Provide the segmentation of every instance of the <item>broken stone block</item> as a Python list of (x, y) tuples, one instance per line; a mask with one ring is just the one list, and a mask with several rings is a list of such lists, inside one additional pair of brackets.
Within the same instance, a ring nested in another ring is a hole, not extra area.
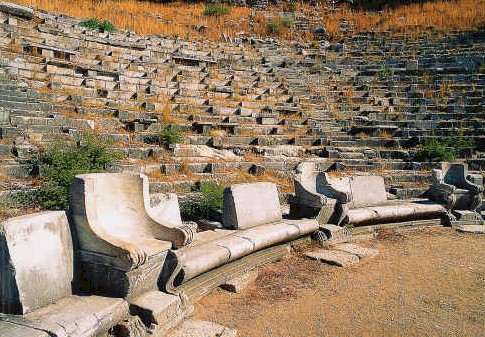
[(359, 262), (359, 256), (342, 251), (334, 250), (318, 249), (320, 250), (311, 251), (304, 254), (311, 259), (318, 260), (332, 265), (336, 265), (340, 267), (344, 267), (352, 265)]
[(256, 280), (258, 276), (258, 271), (256, 270), (252, 270), (240, 276), (227, 281), (227, 282), (221, 285), (220, 287), (225, 290), (231, 292), (235, 293), (239, 293), (243, 290), (250, 284)]
[(462, 225), (456, 227), (456, 230), (463, 233), (476, 234), (485, 234), (485, 226), (483, 225)]
[(320, 230), (325, 233), (326, 236), (330, 244), (331, 243), (339, 243), (346, 242), (350, 241), (352, 236), (350, 231), (347, 227), (343, 227), (335, 225), (330, 224), (326, 224), (319, 227)]
[(140, 317), (144, 324), (149, 327), (153, 324), (157, 325), (156, 330), (161, 330), (159, 329), (167, 330), (175, 326), (184, 318), (185, 314), (184, 305), (179, 296), (172, 295), (157, 291), (150, 291), (138, 297), (131, 301), (130, 306), (132, 312)]
[(212, 337), (216, 336), (221, 337), (237, 337), (237, 330), (220, 325), (216, 323), (206, 321), (198, 320), (186, 320), (179, 326), (166, 336), (169, 337)]
[(345, 244), (339, 244), (331, 247), (333, 249), (345, 252), (356, 255), (360, 258), (371, 257), (377, 256), (379, 252), (377, 249), (363, 247), (359, 246), (349, 243)]

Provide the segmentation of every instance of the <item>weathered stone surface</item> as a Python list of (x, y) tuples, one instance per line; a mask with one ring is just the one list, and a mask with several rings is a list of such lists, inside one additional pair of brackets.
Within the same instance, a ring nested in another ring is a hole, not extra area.
[(161, 291), (150, 291), (134, 299), (130, 302), (131, 308), (131, 312), (139, 316), (147, 327), (153, 324), (157, 325), (156, 329), (158, 331), (162, 329), (166, 331), (175, 326), (184, 318), (185, 310), (184, 306), (179, 296), (172, 295), (160, 292)]
[(320, 230), (324, 232), (326, 235), (328, 239), (329, 243), (337, 243), (346, 242), (350, 241), (352, 237), (351, 233), (349, 229), (345, 227), (342, 227), (330, 224), (327, 224), (320, 226)]
[(237, 337), (237, 330), (220, 325), (216, 323), (198, 320), (185, 320), (181, 325), (169, 333), (166, 337), (232, 337)]
[(30, 8), (12, 3), (4, 2), (0, 2), (0, 11), (3, 12), (13, 15), (28, 19), (32, 19), (34, 16), (34, 10)]
[(226, 228), (243, 229), (278, 221), (282, 219), (282, 216), (276, 184), (263, 182), (259, 183), (241, 184), (233, 185), (225, 189), (224, 194), (224, 201), (223, 224)]
[(340, 267), (346, 267), (354, 264), (359, 262), (359, 257), (356, 255), (342, 251), (336, 250), (332, 250), (321, 249), (309, 252), (306, 252), (304, 255), (312, 259), (318, 260), (329, 264), (336, 265)]
[(257, 279), (258, 275), (258, 270), (252, 270), (240, 276), (227, 281), (227, 282), (221, 285), (220, 287), (225, 290), (231, 292), (235, 293), (239, 293), (242, 291), (253, 282)]
[(360, 258), (370, 257), (374, 257), (378, 255), (379, 251), (376, 249), (363, 247), (353, 244), (348, 243), (346, 244), (342, 244), (334, 245), (330, 248), (337, 250), (345, 252), (356, 255)]
[[(157, 289), (158, 278), (164, 263), (167, 252), (173, 245), (179, 247), (190, 242), (193, 237), (193, 228), (180, 223), (177, 212), (169, 212), (169, 217), (165, 218), (159, 209), (151, 210), (148, 189), (148, 178), (143, 175), (105, 173), (80, 175), (76, 177), (71, 188), (70, 207), (75, 230), (79, 241), (81, 265), (84, 274), (95, 288), (104, 294), (128, 298), (135, 297), (146, 291)], [(166, 206), (172, 210), (175, 204), (169, 202)]]
[(2, 321), (0, 315), (0, 336), (5, 337), (49, 337), (49, 335), (44, 331), (33, 328), (27, 327), (17, 324), (6, 321)]
[(65, 212), (45, 212), (36, 214), (23, 216), (9, 219), (0, 224), (0, 242), (1, 260), (0, 269), (1, 273), (0, 292), (2, 311), (6, 313), (19, 314), (26, 314), (49, 304), (61, 298), (71, 295), (71, 283), (73, 276), (73, 251), (70, 231)]
[(456, 230), (463, 233), (478, 234), (485, 234), (485, 225), (462, 225), (456, 227)]

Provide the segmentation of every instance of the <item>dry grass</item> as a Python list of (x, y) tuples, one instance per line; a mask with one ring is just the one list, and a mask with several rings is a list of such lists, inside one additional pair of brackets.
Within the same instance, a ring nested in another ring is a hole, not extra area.
[[(268, 30), (267, 23), (276, 18), (267, 18), (266, 14), (243, 7), (228, 6), (230, 10), (229, 14), (217, 17), (203, 15), (205, 4), (179, 2), (161, 3), (139, 2), (132, 0), (12, 0), (23, 5), (31, 5), (38, 8), (58, 13), (62, 13), (81, 18), (95, 17), (110, 21), (118, 28), (132, 30), (141, 35), (156, 34), (170, 35), (175, 34), (192, 40), (217, 39), (221, 33), (234, 37), (238, 31), (265, 37), (275, 35)], [(324, 23), (328, 33), (337, 39), (340, 35), (340, 21), (343, 16), (356, 32), (364, 30), (390, 30), (402, 33), (420, 33), (429, 26), (439, 31), (460, 30), (485, 27), (485, 0), (458, 0), (456, 1), (435, 1), (418, 4), (405, 5), (379, 12), (368, 12), (360, 10), (354, 10), (345, 5), (337, 10), (332, 10), (327, 6), (321, 6), (319, 11), (307, 4), (296, 4), (296, 10), (303, 12), (309, 17), (317, 18)], [(277, 34), (279, 38), (297, 40), (313, 40), (313, 35), (306, 31), (285, 27)], [(200, 31), (196, 27), (207, 26), (206, 30)], [(282, 8), (276, 7), (272, 9), (281, 11)]]
[(353, 10), (348, 6), (343, 6), (342, 10), (338, 10), (331, 12), (323, 13), (325, 20), (327, 31), (333, 35), (339, 35), (340, 22), (340, 18), (344, 17), (356, 31), (369, 30), (389, 30), (397, 32), (408, 33), (419, 32), (428, 27), (432, 27), (436, 30), (445, 32), (452, 30), (461, 30), (475, 28), (484, 27), (485, 23), (485, 2), (482, 0), (458, 0), (456, 1), (432, 1), (419, 4), (414, 4), (399, 6), (397, 8), (387, 9), (381, 12), (368, 12), (360, 10)]

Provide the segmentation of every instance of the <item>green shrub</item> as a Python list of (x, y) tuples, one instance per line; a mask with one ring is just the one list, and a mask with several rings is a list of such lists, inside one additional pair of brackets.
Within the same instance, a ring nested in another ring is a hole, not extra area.
[(203, 13), (203, 14), (207, 16), (220, 16), (227, 15), (230, 11), (230, 9), (229, 8), (224, 6), (225, 5), (217, 4), (209, 4), (205, 6)]
[(279, 23), (275, 21), (269, 21), (267, 24), (267, 29), (268, 33), (272, 34), (277, 35), (281, 32), (281, 27)]
[(223, 194), (224, 188), (216, 183), (210, 182), (201, 182), (198, 191), (182, 202), (181, 203), (181, 215), (184, 220), (192, 220), (209, 219), (211, 210), (221, 210), (223, 206)]
[(438, 162), (441, 161), (453, 161), (459, 157), (463, 157), (464, 154), (473, 152), (475, 148), (475, 143), (473, 138), (465, 137), (462, 128), (460, 130), (453, 132), (446, 138), (433, 137), (427, 139), (419, 146), (416, 154), (413, 160), (422, 161)]
[(155, 135), (154, 140), (154, 141), (157, 145), (166, 147), (168, 148), (170, 144), (175, 144), (180, 143), (181, 139), (182, 139), (181, 135), (181, 131), (179, 127), (172, 125), (165, 125), (159, 133)]
[(37, 162), (42, 171), (40, 187), (36, 190), (31, 192), (19, 194), (16, 200), (24, 204), (38, 206), (43, 209), (56, 210), (67, 209), (69, 202), (69, 194), (70, 186), (76, 174), (101, 172), (106, 170), (107, 166), (115, 160), (116, 156), (107, 150), (107, 145), (99, 141), (92, 136), (88, 136), (79, 144), (69, 146), (66, 148), (59, 145), (53, 147), (40, 155)]
[(425, 140), (423, 144), (421, 144), (415, 156), (415, 160), (422, 162), (431, 162), (450, 161), (454, 161), (455, 158), (452, 150), (448, 148), (446, 142), (434, 137)]
[(110, 22), (106, 20), (102, 21), (96, 18), (92, 18), (81, 21), (80, 25), (87, 28), (94, 29), (98, 29), (110, 32), (116, 31), (116, 27)]

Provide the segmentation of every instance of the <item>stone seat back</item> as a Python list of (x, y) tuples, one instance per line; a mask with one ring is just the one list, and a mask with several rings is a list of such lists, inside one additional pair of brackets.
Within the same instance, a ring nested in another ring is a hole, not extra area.
[(275, 184), (267, 182), (262, 182), (258, 183), (250, 183), (233, 185), (228, 187), (224, 190), (224, 198), (223, 223), (224, 227), (234, 229), (245, 229), (279, 221), (282, 219), (282, 215), (277, 188)]
[(349, 204), (350, 208), (356, 208), (368, 206), (372, 206), (387, 203), (387, 194), (385, 189), (384, 178), (379, 176), (353, 176), (349, 177), (351, 200)]
[(71, 284), (73, 277), (73, 249), (70, 230), (65, 212), (46, 212), (18, 217), (9, 219), (0, 224), (0, 256), (1, 262), (0, 267), (1, 275), (0, 286), (1, 312), (11, 314), (26, 314), (72, 294)]

